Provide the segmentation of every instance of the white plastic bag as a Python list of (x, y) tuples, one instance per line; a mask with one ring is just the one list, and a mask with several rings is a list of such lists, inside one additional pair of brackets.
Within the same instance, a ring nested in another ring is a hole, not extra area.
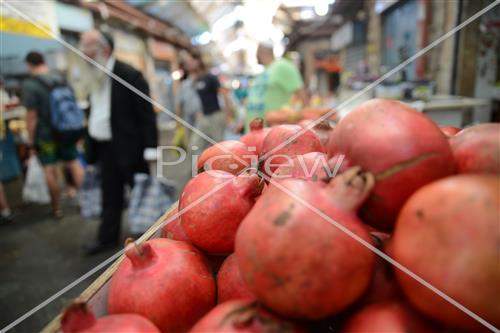
[(22, 196), (24, 202), (31, 203), (45, 204), (50, 203), (50, 198), (46, 181), (44, 173), (41, 165), (38, 160), (37, 156), (31, 156), (28, 161), (27, 173), (23, 189)]

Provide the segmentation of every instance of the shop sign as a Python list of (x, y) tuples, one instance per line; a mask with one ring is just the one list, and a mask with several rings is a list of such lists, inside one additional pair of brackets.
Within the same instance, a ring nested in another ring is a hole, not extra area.
[(52, 36), (45, 31), (49, 31), (58, 36), (58, 28), (55, 10), (55, 1), (39, 1), (34, 7), (32, 2), (16, 1), (8, 2), (8, 5), (30, 18), (39, 25), (43, 27), (42, 29), (17, 13), (15, 10), (11, 10), (8, 6), (1, 6), (0, 15), (0, 31), (8, 33), (19, 34), (39, 38), (52, 39)]

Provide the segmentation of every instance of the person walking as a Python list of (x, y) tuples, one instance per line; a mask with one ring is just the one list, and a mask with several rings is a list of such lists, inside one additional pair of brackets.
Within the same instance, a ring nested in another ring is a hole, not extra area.
[(9, 96), (4, 89), (3, 78), (0, 77), (0, 225), (9, 222), (13, 221), (14, 215), (9, 204), (2, 182), (16, 177), (21, 173), (19, 162), (15, 152), (14, 142), (13, 141), (6, 122), (4, 118), (5, 104), (8, 104)]
[(257, 49), (257, 57), (258, 63), (265, 66), (265, 71), (257, 76), (253, 84), (249, 89), (248, 96), (246, 103), (246, 110), (245, 125), (247, 132), (250, 121), (257, 117), (264, 118), (268, 124), (273, 125), (278, 123), (295, 122), (299, 120), (294, 118), (301, 115), (297, 112), (290, 113), (283, 111), (278, 111), (289, 102), (294, 94), (304, 102), (306, 99), (303, 88), (304, 84), (300, 73), (294, 64), (290, 61), (284, 58), (275, 59), (273, 51), (273, 45), (272, 41), (265, 41), (260, 43)]
[[(101, 220), (98, 230), (96, 239), (83, 247), (89, 256), (104, 251), (119, 245), (121, 218), (124, 205), (125, 186), (133, 186), (133, 177), (135, 173), (148, 173), (149, 169), (145, 157), (151, 154), (156, 154), (157, 134), (156, 116), (150, 103), (120, 83), (110, 77), (100, 69), (89, 63), (90, 77), (94, 77), (90, 97), (91, 108), (88, 124), (90, 163), (97, 163), (101, 168), (102, 212)], [(109, 71), (126, 81), (144, 94), (149, 96), (149, 86), (141, 73), (129, 65), (117, 60), (113, 55), (114, 42), (111, 36), (97, 30), (91, 30), (81, 34), (80, 45), (82, 52)]]
[[(194, 86), (194, 75), (191, 75), (188, 69), (193, 61), (192, 57), (186, 53), (182, 59), (181, 67), (183, 72), (183, 76), (181, 79), (180, 87), (176, 99), (176, 114), (181, 118), (192, 126), (196, 128), (196, 119), (202, 112), (202, 104), (197, 91)], [(188, 127), (183, 130), (185, 134), (183, 144), (187, 147), (190, 141), (192, 133)], [(178, 129), (183, 125), (179, 122), (177, 122)]]
[(30, 51), (25, 58), (26, 64), (31, 77), (24, 81), (22, 87), (22, 103), (27, 108), (26, 118), (26, 122), (28, 134), (28, 146), (32, 155), (36, 155), (43, 167), (44, 172), (50, 196), (53, 215), (56, 219), (63, 218), (63, 213), (60, 203), (60, 193), (58, 181), (57, 162), (61, 161), (65, 162), (66, 166), (70, 171), (77, 187), (80, 186), (83, 180), (83, 168), (77, 158), (78, 152), (74, 142), (69, 142), (63, 141), (55, 134), (51, 116), (53, 112), (51, 102), (51, 87), (64, 83), (63, 78), (56, 73), (51, 72), (41, 53), (34, 51)]
[[(201, 105), (201, 112), (197, 113), (195, 123), (197, 129), (217, 142), (222, 141), (224, 137), (224, 132), (226, 125), (226, 119), (230, 118), (231, 106), (231, 102), (228, 98), (227, 94), (222, 94), (221, 87), (218, 78), (214, 75), (208, 72), (200, 56), (198, 55), (187, 56), (186, 67), (194, 88), (198, 94)], [(190, 149), (195, 150), (200, 153), (212, 144), (204, 138), (196, 133), (191, 133)], [(221, 109), (219, 102), (219, 92), (223, 96), (225, 104), (224, 110)]]

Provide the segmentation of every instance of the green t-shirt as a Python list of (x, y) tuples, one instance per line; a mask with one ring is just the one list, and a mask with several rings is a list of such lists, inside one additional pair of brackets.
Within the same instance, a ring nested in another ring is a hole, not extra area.
[[(25, 107), (37, 113), (37, 124), (35, 132), (35, 142), (44, 141), (52, 141), (53, 139), (51, 121), (50, 90), (35, 78), (31, 77), (23, 81), (22, 90), (22, 102)], [(62, 79), (57, 73), (48, 73), (50, 74), (40, 75), (39, 78), (50, 84), (61, 81)]]
[(266, 112), (279, 109), (289, 101), (295, 91), (300, 90), (303, 86), (303, 82), (300, 74), (298, 70), (292, 62), (283, 58), (275, 61), (269, 65), (263, 73), (257, 76), (253, 84), (249, 90), (246, 108), (246, 127), (248, 130), (248, 125), (251, 120), (257, 117), (264, 117)]

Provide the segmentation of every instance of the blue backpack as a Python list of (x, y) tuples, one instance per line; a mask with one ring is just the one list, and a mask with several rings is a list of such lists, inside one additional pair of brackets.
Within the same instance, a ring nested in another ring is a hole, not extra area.
[(85, 115), (78, 105), (72, 89), (64, 82), (49, 83), (38, 77), (34, 77), (49, 90), (50, 96), (51, 122), (52, 128), (57, 141), (65, 143), (74, 143), (82, 137), (84, 133), (84, 123)]

